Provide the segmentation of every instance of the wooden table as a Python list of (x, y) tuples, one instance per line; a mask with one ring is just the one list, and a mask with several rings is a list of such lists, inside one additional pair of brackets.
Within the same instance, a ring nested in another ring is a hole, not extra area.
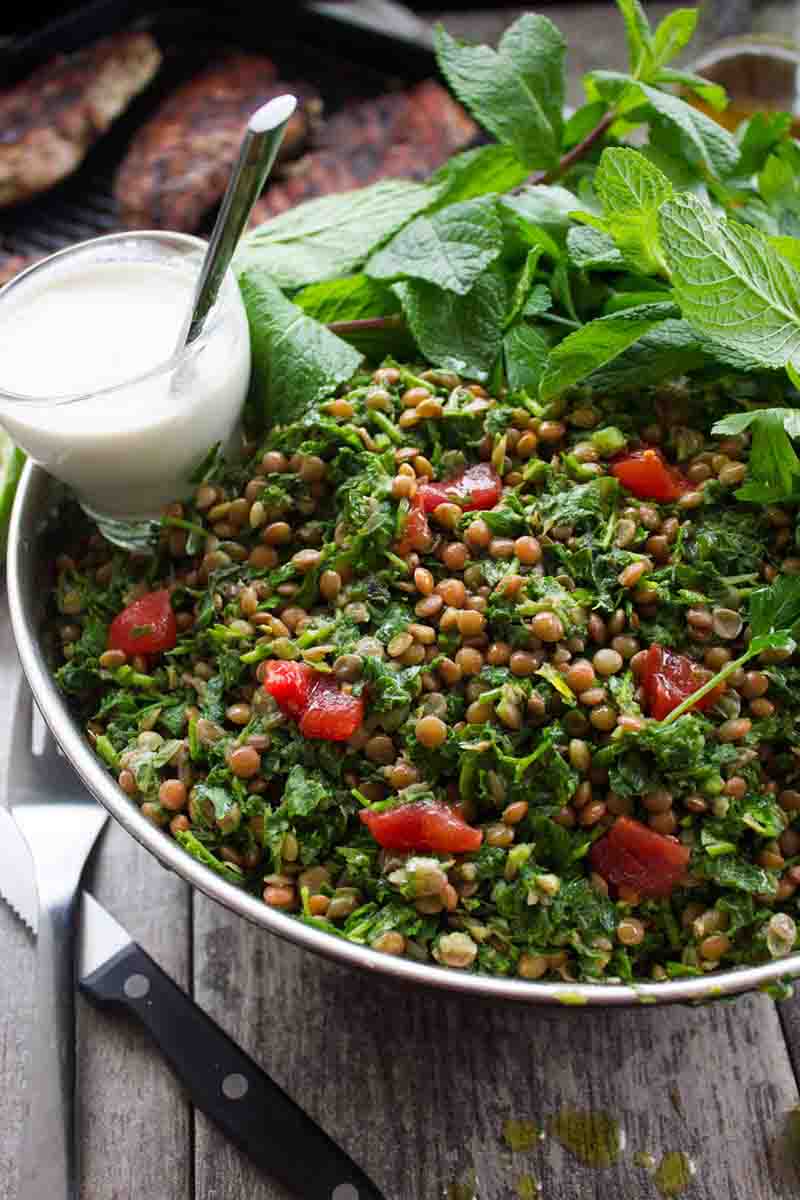
[[(535, 1196), (534, 1180), (545, 1200), (645, 1200), (659, 1195), (653, 1171), (639, 1165), (641, 1153), (685, 1152), (697, 1167), (686, 1200), (785, 1200), (800, 1195), (800, 1135), (792, 1147), (790, 1115), (800, 1099), (800, 998), (778, 1005), (762, 994), (702, 1008), (556, 1011), (495, 1005), (393, 987), (314, 958), (232, 916), (165, 871), (116, 825), (108, 827), (86, 880), (99, 899), (196, 999), (374, 1178), (389, 1200), (505, 1200)], [(79, 1124), (83, 1160), (81, 1200), (288, 1200), (288, 1193), (255, 1171), (190, 1104), (140, 1030), (79, 1002)], [(25, 1049), (32, 1005), (33, 943), (15, 917), (0, 903), (0, 1200), (15, 1200), (17, 1184), (16, 1158), (28, 1107), (25, 1091)], [(501, 1135), (507, 1120), (532, 1120), (540, 1128), (565, 1107), (611, 1113), (625, 1132), (625, 1150), (615, 1166), (586, 1168), (549, 1135), (527, 1151), (511, 1152)], [(578, 99), (577, 74), (595, 64), (622, 66), (625, 50), (617, 18), (597, 5), (549, 7), (572, 43), (572, 94)], [(477, 37), (499, 31), (514, 12), (508, 11), (450, 17), (451, 27)], [(0, 599), (0, 666), (12, 651), (4, 599)], [(0, 687), (0, 768), (6, 753), (8, 690)], [(674, 6), (646, 5), (655, 16)]]

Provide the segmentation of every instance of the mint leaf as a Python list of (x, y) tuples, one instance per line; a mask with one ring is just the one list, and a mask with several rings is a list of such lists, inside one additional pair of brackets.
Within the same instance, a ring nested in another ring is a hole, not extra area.
[(337, 327), (330, 330), (351, 344), (371, 361), (381, 359), (389, 355), (403, 360), (414, 356), (415, 346), (401, 313), (399, 301), (388, 286), (361, 274), (310, 285), (293, 297), (293, 302), (307, 314), (324, 325)]
[(669, 68), (663, 68), (657, 74), (656, 81), (660, 84), (676, 84), (696, 95), (716, 111), (722, 111), (727, 107), (728, 99), (725, 89), (721, 86), (693, 73)]
[(800, 436), (800, 409), (779, 408), (759, 409), (731, 415), (715, 423), (712, 432), (725, 436), (735, 436), (750, 428), (752, 433), (748, 480), (736, 493), (737, 499), (757, 503), (778, 503), (791, 498), (800, 491), (800, 462), (789, 439)]
[(493, 265), (479, 277), (468, 294), (464, 296), (445, 291), (427, 282), (415, 280), (393, 284), (393, 290), (400, 299), (409, 326), (421, 353), (433, 364), (456, 372), (481, 382), (486, 380), (501, 348), (503, 327), (508, 301), (506, 281), (503, 273)]
[(800, 238), (788, 236), (768, 236), (768, 240), (778, 253), (782, 257), (788, 261), (796, 269), (800, 270)]
[(439, 189), (439, 196), (435, 208), (489, 194), (506, 192), (524, 182), (529, 174), (528, 168), (522, 164), (510, 146), (499, 144), (493, 144), (464, 151), (453, 156), (428, 179), (428, 184)]
[(369, 277), (382, 280), (413, 279), (424, 280), (446, 290), (462, 295), (469, 291), (478, 277), (502, 253), (503, 233), (494, 198), (483, 197), (451, 205), (431, 215), (421, 215), (410, 222), (368, 260), (365, 270)]
[(631, 74), (638, 76), (647, 75), (652, 68), (654, 56), (653, 38), (648, 20), (638, 0), (617, 0), (617, 5), (622, 15), (625, 26)]
[(237, 265), (243, 268), (256, 267), (269, 274), (279, 287), (291, 289), (353, 273), (359, 268), (371, 252), (411, 218), (438, 200), (438, 190), (428, 185), (400, 180), (388, 180), (354, 191), (310, 200), (266, 222), (246, 236), (236, 257)]
[(524, 306), (523, 315), (528, 318), (536, 317), (549, 310), (552, 306), (553, 299), (550, 291), (544, 284), (537, 284), (531, 291)]
[(503, 340), (503, 350), (505, 370), (508, 386), (511, 392), (523, 390), (533, 397), (537, 392), (550, 349), (548, 342), (534, 326), (519, 322), (508, 331)]
[(758, 112), (738, 131), (740, 157), (736, 170), (737, 176), (749, 177), (761, 171), (771, 153), (789, 136), (793, 119), (791, 114), (782, 112), (766, 113)]
[(659, 223), (662, 246), (671, 275), (676, 297), (686, 318), (701, 333), (724, 346), (743, 352), (764, 367), (783, 368), (789, 362), (800, 363), (800, 275), (757, 230), (714, 214), (708, 206), (691, 195), (681, 195), (662, 206)]
[(632, 268), (645, 274), (656, 274), (665, 270), (659, 243), (658, 230), (658, 212), (661, 205), (674, 194), (672, 185), (665, 175), (636, 150), (625, 148), (609, 148), (603, 152), (594, 180), (594, 186), (603, 206), (605, 227)]
[(561, 246), (565, 245), (568, 231), (573, 224), (572, 213), (580, 207), (578, 198), (572, 191), (560, 186), (535, 185), (523, 189), (517, 194), (502, 197), (500, 202), (501, 208), (515, 216), (523, 228), (531, 225), (538, 231), (543, 231), (551, 241)]
[(780, 575), (771, 586), (754, 590), (749, 597), (749, 614), (750, 626), (753, 639), (779, 633), (790, 635), (797, 635), (800, 627), (800, 577), (791, 575)]
[(540, 383), (539, 393), (542, 400), (547, 400), (579, 382), (617, 357), (666, 319), (676, 316), (675, 306), (668, 301), (646, 305), (592, 321), (567, 337), (551, 351), (545, 371)]
[(310, 285), (293, 297), (294, 303), (308, 315), (323, 324), (345, 321), (350, 321), (393, 314), (399, 312), (399, 306), (396, 298), (387, 286), (360, 274)]
[(560, 30), (545, 16), (527, 13), (521, 16), (503, 34), (498, 47), (500, 55), (512, 61), (520, 76), (538, 99), (553, 133), (557, 151), (560, 150), (565, 100), (565, 79), (564, 64), (566, 44)]
[(660, 383), (706, 365), (708, 357), (704, 351), (702, 341), (687, 322), (675, 319), (667, 319), (658, 324), (621, 354), (593, 372), (588, 379), (590, 387), (604, 391), (638, 389)]
[[(529, 251), (525, 263), (515, 286), (505, 323), (507, 328), (513, 324), (522, 313), (532, 295), (533, 283), (538, 262), (543, 251), (541, 245)], [(548, 289), (544, 288), (547, 298), (547, 304), (542, 300), (540, 292), (538, 303), (544, 303), (544, 307), (538, 309), (539, 313), (550, 307), (552, 300)]]
[(508, 29), (495, 50), (487, 46), (472, 46), (459, 42), (438, 25), (435, 36), (435, 48), (440, 69), (456, 95), (470, 110), (479, 122), (501, 142), (511, 147), (521, 163), (529, 169), (554, 167), (559, 160), (564, 96), (563, 67), (565, 44), (558, 29), (545, 17), (526, 13)]
[(608, 103), (616, 105), (618, 112), (627, 119), (639, 121), (647, 119), (648, 113), (640, 107), (644, 105), (670, 125), (679, 134), (683, 155), (700, 168), (714, 176), (722, 178), (732, 173), (736, 166), (739, 156), (737, 145), (731, 134), (716, 122), (675, 95), (616, 72), (596, 71), (586, 77), (587, 92), (590, 100), (599, 97)]
[(777, 223), (777, 233), (785, 235), (800, 236), (800, 148), (792, 141), (786, 141), (770, 154), (760, 172), (758, 180), (759, 191)]
[(793, 438), (800, 437), (800, 409), (778, 407), (770, 409), (758, 409), (732, 414), (716, 422), (712, 428), (712, 434), (723, 436), (735, 436), (743, 432), (751, 426), (760, 423), (763, 417), (767, 416), (777, 419), (789, 436)]
[(239, 272), (239, 283), (250, 326), (252, 358), (251, 388), (249, 402), (257, 406), (259, 415), (267, 427), (297, 419), (351, 377), (362, 362), (361, 354), (310, 317), (285, 297), (266, 271), (252, 267)]
[(662, 67), (677, 56), (692, 39), (697, 25), (698, 13), (696, 8), (676, 9), (668, 14), (657, 27), (652, 38), (652, 55), (657, 66)]
[(581, 270), (624, 270), (625, 260), (609, 234), (590, 225), (573, 227), (567, 233), (567, 250), (569, 259), (572, 265)]

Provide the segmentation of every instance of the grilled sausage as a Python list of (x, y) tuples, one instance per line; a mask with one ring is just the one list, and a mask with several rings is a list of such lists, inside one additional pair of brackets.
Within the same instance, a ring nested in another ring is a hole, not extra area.
[(0, 205), (10, 205), (26, 199), (53, 186), (77, 168), (90, 148), (157, 73), (162, 54), (149, 33), (120, 33), (96, 42), (72, 55), (59, 57), (37, 69), (31, 76), (10, 90), (0, 94)]
[(279, 82), (274, 64), (266, 57), (235, 52), (209, 67), (175, 91), (135, 136), (117, 175), (114, 188), (123, 225), (130, 228), (164, 228), (186, 231), (197, 230), (208, 210), (222, 198), (247, 120), (260, 105), (285, 92), (295, 92), (301, 101), (287, 128), (280, 157), (284, 159), (299, 152), (321, 110), (321, 100), (310, 87)]
[(353, 189), (387, 178), (424, 179), (477, 133), (477, 127), (462, 108), (442, 86), (432, 80), (424, 82), (407, 92), (392, 93), (348, 105), (328, 122), (321, 137), (321, 148), (305, 155), (287, 169), (287, 178), (270, 186), (255, 207), (251, 224), (256, 225), (310, 198)]

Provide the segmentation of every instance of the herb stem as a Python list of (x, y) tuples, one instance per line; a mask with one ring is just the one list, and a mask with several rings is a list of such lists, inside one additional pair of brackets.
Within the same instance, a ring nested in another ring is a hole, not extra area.
[(758, 647), (754, 650), (749, 650), (737, 659), (730, 662), (698, 689), (689, 696), (676, 708), (665, 717), (661, 724), (666, 725), (674, 722), (700, 700), (736, 671), (743, 666), (756, 654), (761, 651)]
[(402, 445), (404, 440), (401, 432), (393, 422), (384, 413), (379, 410), (371, 410), (369, 415), (372, 422), (380, 428), (389, 438), (396, 445)]
[(580, 323), (557, 315), (552, 313), (542, 313), (538, 315), (537, 320), (546, 321), (568, 327), (573, 330), (581, 329)]
[(162, 517), (161, 525), (168, 527), (173, 527), (182, 529), (192, 533), (204, 539), (210, 536), (210, 531), (200, 525), (181, 518), (170, 516)]
[(532, 183), (537, 184), (550, 184), (557, 180), (586, 155), (605, 134), (617, 118), (616, 108), (611, 108), (587, 135), (562, 157), (556, 167), (533, 178)]
[(405, 327), (405, 320), (401, 313), (380, 317), (355, 319), (350, 321), (342, 321), (329, 323), (326, 328), (341, 337), (369, 330), (397, 329)]

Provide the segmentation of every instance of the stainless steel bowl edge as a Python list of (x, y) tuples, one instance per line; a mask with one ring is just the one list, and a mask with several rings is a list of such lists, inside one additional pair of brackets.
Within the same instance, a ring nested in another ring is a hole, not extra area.
[(800, 976), (800, 952), (766, 964), (717, 972), (704, 977), (632, 985), (542, 982), (472, 974), (381, 954), (316, 929), (265, 905), (261, 900), (224, 881), (183, 851), (169, 835), (149, 823), (120, 789), (93, 752), (55, 684), (43, 654), (39, 635), (46, 589), (40, 585), (47, 565), (39, 561), (40, 535), (52, 508), (53, 482), (42, 469), (30, 463), (23, 470), (12, 514), (7, 553), (7, 586), (12, 625), (21, 662), (40, 711), (63, 750), (90, 791), (112, 816), (166, 867), (233, 912), (288, 941), (340, 963), (391, 979), (483, 998), (532, 1004), (624, 1006), (682, 1002), (696, 1003), (764, 988), (776, 982)]

